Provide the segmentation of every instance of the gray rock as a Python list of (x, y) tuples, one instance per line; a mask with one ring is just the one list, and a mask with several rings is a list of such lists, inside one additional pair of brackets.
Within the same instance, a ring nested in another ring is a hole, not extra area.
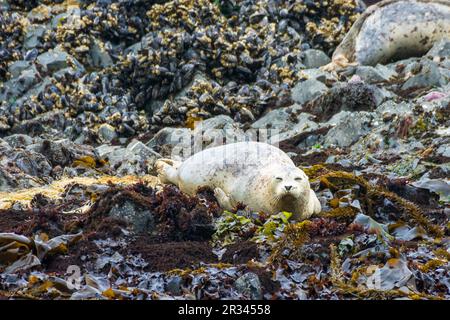
[(23, 134), (12, 134), (14, 135), (7, 136), (3, 139), (12, 147), (15, 148), (22, 148), (27, 146), (33, 143), (35, 141), (30, 136)]
[(127, 151), (142, 158), (148, 158), (152, 157), (159, 156), (157, 153), (140, 141), (135, 139), (130, 142), (126, 148)]
[(50, 18), (51, 10), (52, 9), (48, 6), (42, 4), (32, 10), (28, 13), (27, 18), (32, 22), (42, 22)]
[(156, 159), (160, 157), (159, 154), (138, 140), (132, 140), (126, 148), (115, 146), (103, 145), (96, 148), (96, 152), (100, 158), (108, 160), (110, 166), (116, 168), (117, 175), (138, 175), (147, 174), (152, 167)]
[(448, 59), (444, 59), (444, 60), (440, 62), (440, 66), (448, 70), (450, 70), (450, 58)]
[[(135, 168), (134, 172), (137, 174), (142, 174), (147, 172), (153, 172), (153, 166), (157, 159), (161, 157), (160, 155), (140, 141), (134, 140), (126, 147), (126, 152), (132, 155), (129, 159), (134, 160), (135, 165), (134, 168)], [(119, 168), (119, 171), (125, 171), (125, 167), (121, 167), (123, 168)]]
[(319, 50), (314, 49), (310, 49), (305, 51), (302, 53), (302, 58), (301, 60), (304, 66), (309, 69), (312, 68), (317, 68), (327, 64), (332, 61), (331, 60), (325, 53)]
[(436, 64), (430, 61), (425, 61), (421, 63), (421, 70), (416, 74), (409, 78), (402, 86), (402, 90), (409, 90), (419, 88), (428, 87), (439, 86), (443, 80), (438, 68)]
[(2, 192), (7, 191), (10, 187), (9, 183), (5, 173), (4, 173), (2, 168), (0, 166), (0, 192)]
[(292, 89), (291, 94), (293, 101), (299, 104), (304, 104), (309, 101), (312, 100), (328, 90), (327, 86), (321, 82), (317, 80), (313, 79), (309, 79), (302, 82), (297, 83)]
[(322, 70), (319, 68), (315, 68), (317, 69), (311, 69), (301, 70), (301, 74), (305, 75), (308, 79), (315, 79), (323, 83), (331, 83), (336, 82), (338, 81), (337, 77), (333, 74)]
[(446, 144), (439, 146), (439, 147), (436, 152), (438, 155), (443, 156), (449, 158), (450, 158), (450, 144)]
[(297, 119), (301, 106), (297, 104), (288, 107), (276, 109), (269, 112), (262, 117), (251, 125), (252, 128), (257, 129), (275, 129), (280, 131), (284, 131), (291, 130), (295, 125), (295, 123), (299, 120)]
[(98, 135), (101, 141), (110, 143), (112, 141), (117, 138), (117, 134), (114, 127), (108, 124), (103, 124), (99, 127), (98, 131)]
[(51, 23), (51, 28), (55, 29), (63, 24), (75, 25), (79, 25), (81, 22), (81, 11), (79, 8), (72, 6), (73, 7), (68, 7), (67, 11), (57, 15), (52, 18)]
[(145, 44), (143, 44), (143, 41), (147, 38), (143, 37), (141, 41), (134, 44), (128, 47), (124, 50), (124, 54), (126, 55), (130, 54), (137, 55), (140, 50), (142, 50), (143, 47), (145, 47)]
[(344, 121), (350, 116), (352, 112), (351, 111), (343, 110), (333, 115), (326, 123), (326, 124), (330, 125), (335, 126)]
[(40, 65), (44, 72), (51, 74), (59, 70), (69, 68), (71, 64), (75, 65), (77, 69), (83, 70), (82, 65), (78, 61), (63, 50), (58, 46), (57, 47), (39, 55), (36, 59), (36, 63)]
[(6, 141), (4, 139), (0, 138), (0, 155), (7, 153), (5, 152), (11, 150), (11, 148), (10, 144)]
[(420, 61), (421, 60), (416, 60), (418, 61), (412, 61), (411, 63), (407, 64), (403, 72), (406, 74), (417, 74), (421, 71), (422, 65)]
[[(48, 112), (36, 115), (35, 117), (29, 120), (24, 120), (18, 123), (11, 128), (11, 133), (26, 133), (27, 135), (34, 136), (39, 135), (44, 133), (48, 134), (53, 137), (58, 137), (64, 129), (67, 122), (67, 117), (62, 110), (57, 109)], [(14, 104), (12, 110), (16, 108), (20, 108), (21, 104), (17, 102), (25, 97), (23, 96)]]
[(414, 57), (413, 57), (397, 61), (386, 65), (384, 66), (386, 67), (394, 72), (396, 72), (395, 70), (400, 66), (406, 66), (406, 68), (405, 69), (409, 67), (411, 65), (417, 62), (420, 62), (420, 58)]
[(121, 163), (121, 164), (116, 170), (117, 176), (121, 176), (134, 175), (136, 176), (143, 175), (147, 174), (148, 170), (147, 169), (148, 167), (142, 159), (135, 156), (133, 156), (129, 159), (127, 159)]
[(355, 71), (355, 74), (359, 76), (364, 82), (369, 83), (376, 83), (380, 82), (387, 81), (393, 76), (397, 73), (394, 72), (390, 69), (382, 65), (377, 65), (376, 67), (368, 66), (358, 66)]
[(442, 86), (448, 85), (450, 81), (450, 69), (447, 65), (447, 67), (440, 67), (438, 68), (442, 78), (441, 83)]
[(413, 277), (413, 273), (409, 270), (408, 265), (406, 258), (402, 257), (398, 259), (394, 266), (392, 263), (386, 263), (384, 267), (376, 270), (367, 280), (367, 283), (370, 283), (375, 289), (385, 291), (404, 287)]
[[(13, 171), (7, 163), (8, 160), (0, 162), (0, 191), (4, 191), (13, 192), (19, 189), (25, 189), (42, 186), (44, 182), (43, 180), (49, 181), (51, 180), (48, 175), (46, 166), (39, 166), (45, 162), (40, 163), (33, 155), (27, 154), (23, 155), (14, 154), (14, 157), (18, 156), (17, 159), (20, 160), (16, 163), (12, 158), (9, 159), (10, 163), (16, 164)], [(36, 179), (29, 175), (27, 172), (37, 172)], [(13, 205), (14, 208), (22, 210), (27, 210), (24, 207), (20, 208), (20, 205)], [(21, 170), (25, 167), (25, 171)]]
[(24, 41), (23, 45), (25, 49), (29, 50), (34, 48), (41, 44), (41, 39), (47, 29), (43, 26), (39, 25), (33, 25), (28, 28), (26, 32)]
[(450, 56), (450, 40), (448, 39), (442, 39), (434, 44), (432, 48), (430, 49), (426, 55), (432, 57), (438, 57), (447, 58), (447, 60)]
[(75, 159), (79, 159), (88, 156), (95, 159), (95, 155), (93, 147), (86, 145), (80, 145), (73, 142), (67, 139), (51, 140), (44, 139), (32, 144), (28, 145), (25, 149), (41, 153), (48, 159), (53, 166), (58, 166), (64, 167), (72, 164)]
[(234, 120), (230, 117), (226, 115), (219, 115), (214, 117), (213, 117), (200, 122), (201, 124), (202, 130), (218, 129), (222, 129), (234, 124)]
[(112, 65), (113, 61), (111, 57), (105, 49), (102, 43), (96, 39), (92, 40), (92, 44), (89, 52), (90, 56), (91, 65), (94, 67), (101, 68), (105, 68)]
[[(31, 86), (26, 86), (21, 92), (17, 92), (12, 96), (10, 96), (10, 102), (14, 105), (18, 106), (20, 108), (21, 105), (32, 96), (36, 96), (40, 93), (44, 91), (47, 85), (51, 84), (51, 79), (48, 77), (44, 78), (43, 80), (39, 82), (40, 78), (39, 74), (34, 65), (30, 68), (21, 73), (21, 77), (25, 72), (29, 73), (29, 69), (34, 71), (27, 76), (30, 82), (34, 78), (33, 82)], [(20, 86), (16, 88), (17, 90)], [(34, 85), (34, 83), (38, 83)]]
[(307, 135), (305, 139), (299, 142), (300, 143), (296, 146), (299, 148), (304, 149), (309, 149), (318, 144), (320, 144), (320, 141), (322, 137), (318, 134), (310, 134), (312, 135)]
[(372, 89), (375, 105), (377, 107), (381, 105), (381, 104), (387, 100), (391, 100), (395, 98), (396, 96), (395, 94), (388, 90), (384, 87), (380, 86), (373, 86), (373, 91)]
[(238, 278), (235, 282), (235, 287), (236, 291), (253, 300), (261, 300), (263, 297), (261, 284), (258, 276), (255, 273), (249, 272)]
[(253, 137), (252, 133), (248, 134), (241, 129), (241, 125), (235, 122), (229, 117), (224, 115), (220, 115), (195, 124), (197, 125), (193, 130), (186, 128), (173, 128), (167, 127), (162, 129), (152, 137), (153, 138), (145, 145), (153, 150), (156, 146), (173, 148), (171, 156), (180, 159), (188, 157), (195, 151), (191, 147), (192, 140), (195, 139), (196, 145), (201, 146), (205, 148), (228, 143), (247, 140)]
[(191, 130), (187, 128), (174, 128), (166, 127), (157, 132), (153, 137), (146, 145), (147, 147), (152, 148), (156, 146), (170, 145), (181, 144), (179, 143), (185, 144), (190, 143), (191, 137)]
[(395, 229), (392, 233), (396, 240), (406, 241), (410, 241), (416, 239), (423, 239), (425, 234), (424, 230), (420, 227), (416, 226), (416, 227), (411, 228), (408, 226), (404, 225), (399, 227)]
[(377, 92), (379, 89), (376, 85), (371, 85), (361, 82), (357, 83), (341, 83), (334, 86), (329, 90), (305, 105), (305, 111), (306, 111), (316, 116), (319, 120), (321, 122), (329, 120), (332, 116), (340, 111), (346, 110), (349, 111), (371, 111), (376, 109), (378, 103), (384, 99), (382, 92)]
[(367, 112), (361, 111), (359, 112), (355, 112), (347, 113), (340, 119), (341, 121), (334, 127), (329, 130), (325, 137), (324, 142), (324, 146), (329, 146), (333, 145), (341, 147), (347, 147), (351, 145), (356, 142), (359, 138), (366, 134), (370, 131), (370, 124), (372, 119), (372, 115)]
[(297, 122), (290, 130), (276, 134), (270, 137), (270, 143), (276, 145), (284, 141), (292, 138), (303, 133), (312, 131), (317, 129), (319, 126), (317, 123), (311, 120), (312, 115), (308, 113), (300, 113), (297, 118)]
[(397, 115), (404, 115), (412, 112), (413, 106), (411, 103), (406, 102), (396, 103), (392, 100), (388, 100), (379, 106), (376, 111), (382, 116)]
[[(123, 162), (127, 160), (127, 152), (125, 148), (116, 146), (111, 146), (103, 145), (96, 149), (99, 153), (99, 156), (104, 159), (107, 158), (109, 163), (111, 167), (117, 167)], [(128, 156), (130, 155), (129, 153)]]
[(6, 82), (3, 87), (0, 93), (0, 100), (4, 100), (8, 101), (12, 103), (16, 102), (16, 99), (23, 95), (39, 81), (39, 74), (35, 67), (33, 66), (25, 70), (21, 71), (20, 75)]
[(0, 0), (0, 10), (5, 10), (3, 11), (9, 10), (9, 4), (7, 0)]
[(37, 152), (24, 150), (16, 150), (10, 159), (20, 170), (29, 175), (34, 176), (41, 177), (45, 177), (49, 175), (52, 169), (52, 167), (46, 157), (41, 154)]
[(253, 138), (252, 132), (245, 132), (241, 127), (241, 125), (228, 116), (224, 115), (220, 115), (197, 123), (192, 133), (195, 139), (201, 136), (204, 148), (222, 145), (228, 143), (243, 141)]
[(28, 61), (22, 60), (20, 60), (13, 63), (9, 66), (8, 70), (10, 73), (12, 78), (18, 77), (22, 72), (30, 67), (30, 63)]
[(101, 145), (95, 149), (96, 152), (100, 158), (104, 158), (108, 156), (110, 154), (119, 149), (124, 149), (118, 146), (105, 145)]
[(122, 219), (128, 223), (131, 227), (134, 232), (139, 233), (148, 233), (154, 231), (155, 224), (154, 219), (152, 213), (148, 210), (143, 210), (130, 201), (126, 201), (123, 203), (114, 205), (109, 212), (109, 216), (117, 218)]

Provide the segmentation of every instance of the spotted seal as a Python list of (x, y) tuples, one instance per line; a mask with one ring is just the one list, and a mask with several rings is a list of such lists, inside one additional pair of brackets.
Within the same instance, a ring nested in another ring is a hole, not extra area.
[(330, 71), (350, 65), (373, 65), (415, 56), (420, 56), (427, 52), (435, 42), (445, 38), (450, 38), (450, 0), (385, 0), (369, 7), (357, 20), (353, 25), (333, 54), (331, 63), (325, 66), (324, 69)]
[(267, 143), (255, 142), (239, 142), (202, 150), (181, 162), (176, 162), (169, 159), (159, 159), (155, 165), (161, 183), (170, 183), (176, 185), (184, 192), (192, 195), (196, 193), (200, 187), (208, 187), (214, 190), (215, 195), (221, 207), (227, 210), (231, 210), (239, 203), (245, 204), (251, 210), (260, 212), (275, 213), (282, 211), (288, 211), (293, 213), (293, 219), (304, 219), (321, 211), (321, 205), (311, 187), (307, 176), (301, 169), (297, 168), (287, 154), (278, 148)]

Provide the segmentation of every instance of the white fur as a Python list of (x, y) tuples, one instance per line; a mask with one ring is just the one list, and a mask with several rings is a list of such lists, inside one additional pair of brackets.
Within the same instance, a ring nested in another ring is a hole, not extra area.
[(272, 213), (276, 213), (283, 210), (292, 212), (297, 219), (304, 219), (321, 211), (320, 203), (311, 188), (307, 177), (303, 171), (296, 167), (290, 158), (281, 150), (268, 144), (256, 142), (240, 142), (204, 150), (190, 157), (180, 164), (170, 164), (170, 160), (162, 159), (157, 161), (156, 166), (160, 180), (164, 183), (171, 183), (177, 185), (182, 191), (192, 195), (196, 193), (199, 187), (207, 186), (213, 189), (219, 202), (224, 208), (229, 210), (238, 203), (242, 203), (248, 206), (251, 210)]

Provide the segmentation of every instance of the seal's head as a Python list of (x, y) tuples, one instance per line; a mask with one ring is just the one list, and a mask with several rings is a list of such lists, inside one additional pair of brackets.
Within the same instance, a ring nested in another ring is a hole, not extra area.
[(273, 175), (271, 181), (271, 185), (272, 193), (279, 201), (283, 199), (298, 199), (306, 196), (310, 189), (310, 186), (307, 175), (301, 170), (297, 168), (289, 166), (290, 167), (278, 167), (277, 170), (273, 170)]

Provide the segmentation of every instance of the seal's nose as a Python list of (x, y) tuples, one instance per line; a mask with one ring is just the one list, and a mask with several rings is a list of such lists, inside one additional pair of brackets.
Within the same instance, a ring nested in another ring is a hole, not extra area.
[(287, 185), (286, 187), (285, 185), (285, 189), (288, 191), (292, 189), (292, 186), (291, 185)]

